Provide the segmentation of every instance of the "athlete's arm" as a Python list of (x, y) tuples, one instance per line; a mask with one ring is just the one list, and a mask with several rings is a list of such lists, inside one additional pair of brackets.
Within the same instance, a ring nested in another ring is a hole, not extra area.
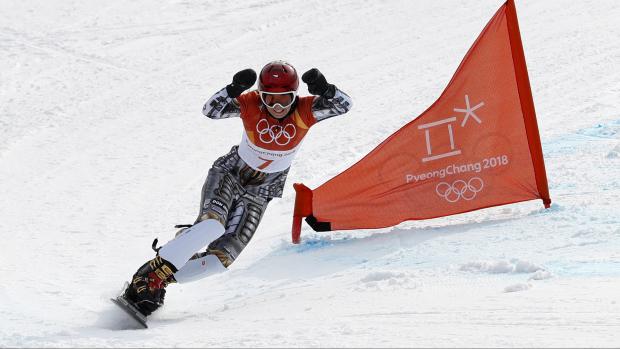
[(316, 96), (313, 101), (312, 106), (312, 112), (318, 122), (334, 116), (341, 115), (349, 111), (352, 106), (352, 100), (347, 94), (339, 90), (335, 85), (328, 83), (322, 73), (318, 69), (314, 68), (306, 72), (302, 76), (302, 80), (308, 85), (308, 89), (310, 93)]
[(211, 97), (205, 104), (202, 111), (204, 115), (212, 119), (221, 119), (240, 116), (240, 108), (237, 100), (229, 96), (226, 88), (223, 88)]
[(334, 89), (333, 97), (329, 98), (329, 95), (315, 96), (312, 106), (312, 110), (313, 114), (317, 120), (317, 122), (336, 116), (344, 114), (350, 110), (352, 106), (352, 100), (347, 94), (332, 85)]
[(214, 119), (220, 119), (240, 116), (241, 111), (239, 103), (236, 98), (240, 96), (245, 91), (252, 87), (256, 80), (256, 72), (251, 69), (246, 69), (236, 73), (233, 77), (233, 81), (223, 89), (219, 91), (208, 100), (203, 107), (203, 114), (208, 117)]

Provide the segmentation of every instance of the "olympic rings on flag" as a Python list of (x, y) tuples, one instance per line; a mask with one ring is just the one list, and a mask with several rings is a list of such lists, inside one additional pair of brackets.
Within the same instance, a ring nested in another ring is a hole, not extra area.
[(447, 201), (453, 203), (462, 199), (470, 201), (474, 199), (478, 193), (483, 189), (484, 183), (482, 179), (478, 177), (473, 177), (466, 182), (463, 180), (457, 180), (450, 184), (446, 182), (441, 182), (436, 185), (436, 193)]

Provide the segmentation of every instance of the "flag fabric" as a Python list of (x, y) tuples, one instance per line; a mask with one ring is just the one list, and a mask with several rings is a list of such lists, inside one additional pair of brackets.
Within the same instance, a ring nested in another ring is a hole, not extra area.
[(386, 139), (360, 161), (312, 191), (302, 184), (295, 184), (296, 194), (293, 228), (293, 242), (298, 242), (303, 216), (315, 231), (343, 230), (386, 227), (395, 225), (407, 220), (420, 220), (456, 214), (489, 207), (542, 198), (545, 208), (551, 204), (531, 90), (513, 0), (508, 0), (495, 14), (469, 50), (443, 93), (427, 110)]

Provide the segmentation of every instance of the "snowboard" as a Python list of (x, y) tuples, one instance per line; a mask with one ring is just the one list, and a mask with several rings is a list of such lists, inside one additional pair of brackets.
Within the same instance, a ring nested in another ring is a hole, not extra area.
[(138, 324), (144, 328), (148, 328), (146, 316), (139, 311), (136, 307), (123, 296), (123, 292), (115, 298), (111, 298), (111, 301), (124, 311), (127, 314)]

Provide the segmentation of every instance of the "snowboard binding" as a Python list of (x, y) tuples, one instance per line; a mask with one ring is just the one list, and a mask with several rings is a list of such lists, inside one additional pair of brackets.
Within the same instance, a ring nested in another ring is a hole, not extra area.
[(128, 284), (122, 296), (128, 302), (134, 306), (140, 313), (146, 317), (163, 305), (166, 291), (165, 288), (170, 284), (176, 282), (173, 275), (177, 270), (173, 265), (157, 255), (155, 258), (147, 262), (139, 268), (132, 278), (132, 282)]

